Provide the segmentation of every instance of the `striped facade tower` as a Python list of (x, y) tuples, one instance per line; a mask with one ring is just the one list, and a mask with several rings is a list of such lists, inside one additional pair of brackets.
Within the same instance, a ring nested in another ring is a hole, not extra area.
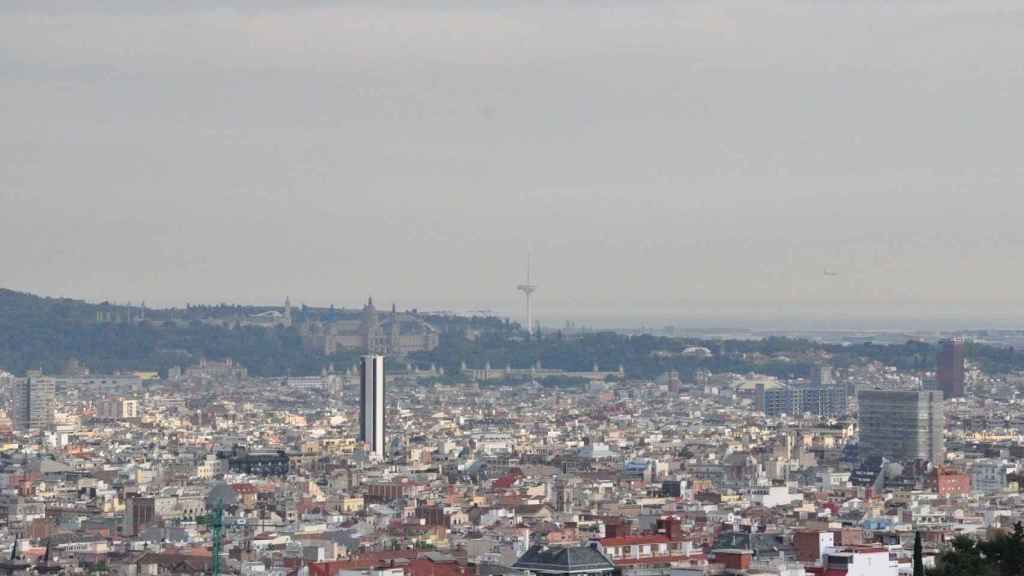
[(364, 355), (361, 362), (360, 373), (361, 377), (360, 400), (360, 441), (365, 443), (371, 457), (383, 461), (385, 454), (385, 400), (384, 355)]

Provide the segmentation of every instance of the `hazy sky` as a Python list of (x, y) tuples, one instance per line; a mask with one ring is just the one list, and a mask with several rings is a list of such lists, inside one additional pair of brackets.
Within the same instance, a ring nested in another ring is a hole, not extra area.
[(46, 294), (163, 304), (230, 301), (355, 305), (372, 292), (380, 302), (411, 306), (516, 309), (529, 244), (533, 245), (538, 308), (552, 311), (711, 310), (765, 303), (777, 311), (796, 304), (834, 310), (941, 309), (947, 302), (969, 312), (1024, 305), (1022, 157), (1024, 132), (1024, 3), (979, 1), (667, 2), (191, 2), (6, 0), (0, 8), (0, 286)]

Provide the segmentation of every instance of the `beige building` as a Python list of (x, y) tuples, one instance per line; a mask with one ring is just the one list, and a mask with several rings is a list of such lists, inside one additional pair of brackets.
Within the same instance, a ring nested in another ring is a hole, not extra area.
[(439, 344), (439, 333), (435, 328), (414, 314), (405, 313), (399, 314), (395, 305), (387, 318), (381, 318), (370, 297), (362, 312), (359, 320), (339, 320), (331, 322), (316, 321), (303, 323), (299, 328), (300, 333), (307, 348), (320, 351), (327, 355), (333, 354), (339, 349), (357, 349), (368, 353), (394, 355), (400, 356), (408, 353), (434, 350)]
[(135, 419), (139, 417), (139, 408), (137, 400), (118, 398), (100, 401), (97, 406), (96, 416), (101, 419), (108, 420), (116, 420)]

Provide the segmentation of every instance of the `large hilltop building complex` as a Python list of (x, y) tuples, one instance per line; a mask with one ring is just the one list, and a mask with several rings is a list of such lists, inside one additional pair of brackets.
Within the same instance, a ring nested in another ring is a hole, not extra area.
[[(399, 312), (394, 304), (389, 314), (378, 312), (371, 297), (358, 313), (354, 311), (318, 310), (311, 313), (304, 306), (300, 312), (293, 308), (289, 297), (285, 299), (284, 307), (265, 308), (259, 312), (229, 309), (227, 313), (213, 313), (201, 318), (200, 322), (218, 326), (251, 326), (268, 328), (279, 327), (296, 327), (307, 350), (331, 355), (340, 350), (355, 350), (365, 353), (401, 356), (415, 352), (435, 350), (439, 343), (439, 331), (414, 311)], [(186, 325), (188, 320), (179, 318), (173, 321)]]
[(394, 305), (388, 317), (382, 318), (370, 298), (357, 319), (314, 320), (300, 324), (299, 330), (307, 347), (329, 355), (342, 348), (358, 349), (368, 353), (400, 356), (414, 352), (434, 350), (439, 344), (439, 333), (435, 328), (415, 314), (398, 312)]

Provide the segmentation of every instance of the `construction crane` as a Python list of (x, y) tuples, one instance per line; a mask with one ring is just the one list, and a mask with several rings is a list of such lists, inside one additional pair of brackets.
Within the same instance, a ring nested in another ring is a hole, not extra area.
[(221, 556), (223, 540), (223, 500), (218, 500), (212, 510), (208, 515), (209, 524), (211, 529), (212, 547), (212, 557), (211, 576), (221, 576)]

